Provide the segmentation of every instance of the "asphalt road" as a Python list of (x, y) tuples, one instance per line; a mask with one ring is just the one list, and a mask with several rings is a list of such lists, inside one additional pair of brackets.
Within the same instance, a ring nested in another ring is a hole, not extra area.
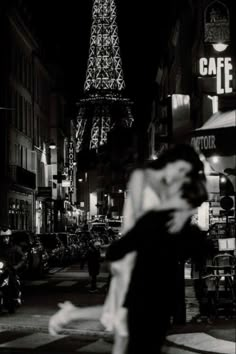
[[(75, 353), (106, 354), (111, 353), (112, 345), (112, 336), (104, 331), (99, 321), (91, 321), (88, 323), (80, 321), (64, 331), (62, 335), (52, 336), (48, 334), (48, 322), (50, 317), (57, 309), (57, 303), (69, 300), (79, 306), (85, 306), (95, 304), (103, 304), (106, 293), (108, 276), (106, 265), (102, 264), (101, 272), (98, 278), (98, 293), (89, 293), (90, 285), (89, 278), (87, 270), (81, 270), (79, 265), (75, 265), (62, 269), (54, 269), (46, 276), (42, 279), (28, 280), (24, 281), (23, 293), (24, 303), (15, 314), (10, 315), (6, 312), (0, 314), (0, 353), (22, 353), (26, 354), (31, 352), (45, 354), (49, 353), (66, 354)], [(184, 328), (176, 329), (173, 331), (174, 336), (170, 336), (163, 349), (163, 354), (182, 354), (205, 353), (206, 348), (196, 351), (196, 347), (214, 340), (218, 336), (220, 339), (221, 348), (216, 351), (209, 350), (215, 353), (231, 353), (232, 342), (234, 342), (234, 325), (229, 320), (219, 324), (215, 323), (211, 325), (207, 323), (191, 325), (189, 320), (198, 313), (198, 305), (190, 282), (186, 289), (187, 321), (189, 325)], [(222, 339), (227, 341), (223, 343), (227, 348), (227, 350), (222, 350)], [(181, 342), (190, 344), (187, 347), (179, 346)]]

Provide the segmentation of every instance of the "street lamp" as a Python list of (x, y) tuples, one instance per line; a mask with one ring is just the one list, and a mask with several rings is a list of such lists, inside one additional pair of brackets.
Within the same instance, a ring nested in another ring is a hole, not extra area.
[(52, 150), (56, 149), (56, 145), (52, 140), (49, 144), (49, 148)]
[(217, 43), (212, 44), (213, 48), (218, 52), (222, 52), (227, 49), (228, 45), (229, 44), (219, 42)]

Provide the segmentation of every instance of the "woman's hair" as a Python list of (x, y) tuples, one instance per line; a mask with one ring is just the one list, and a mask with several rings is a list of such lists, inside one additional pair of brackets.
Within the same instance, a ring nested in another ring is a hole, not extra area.
[(204, 167), (203, 163), (200, 159), (199, 155), (191, 145), (185, 144), (178, 144), (164, 151), (157, 160), (150, 161), (147, 167), (157, 170), (161, 169), (169, 163), (181, 160), (185, 161), (191, 164), (192, 169), (187, 175), (190, 179), (190, 181), (183, 184), (182, 188), (183, 192), (182, 195), (184, 199), (188, 200), (189, 204), (194, 208), (199, 206), (208, 199), (208, 195), (206, 185), (206, 177), (204, 171)]
[(146, 167), (151, 168), (157, 170), (161, 169), (167, 165), (169, 163), (170, 163), (181, 160), (188, 162), (192, 165), (192, 169), (189, 174), (189, 175), (197, 177), (198, 176), (202, 178), (203, 179), (205, 179), (204, 169), (204, 165), (200, 159), (199, 155), (191, 145), (185, 144), (178, 144), (176, 145), (169, 148), (169, 149), (162, 152), (158, 159), (151, 161), (150, 160)]

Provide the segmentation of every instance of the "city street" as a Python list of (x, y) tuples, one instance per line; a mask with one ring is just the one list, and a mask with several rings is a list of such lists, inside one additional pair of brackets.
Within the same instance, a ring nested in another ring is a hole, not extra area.
[[(47, 330), (49, 317), (57, 310), (57, 303), (68, 300), (79, 306), (83, 306), (103, 303), (106, 292), (106, 284), (108, 275), (105, 264), (103, 262), (98, 280), (98, 293), (89, 293), (89, 277), (86, 269), (81, 270), (79, 265), (75, 264), (69, 267), (52, 269), (44, 279), (34, 280), (26, 280), (24, 286), (24, 303), (13, 316), (6, 313), (1, 313), (0, 338), (0, 353), (22, 353), (35, 352), (44, 354), (51, 353), (58, 353), (65, 354), (78, 352), (83, 353), (111, 353), (112, 343), (112, 336), (104, 330), (98, 320), (83, 321), (72, 323), (69, 328), (65, 329), (61, 335), (55, 336), (49, 335)], [(198, 307), (190, 280), (186, 280), (187, 326), (176, 327), (170, 332), (163, 350), (163, 354), (183, 354), (199, 353), (203, 353), (209, 350), (213, 353), (222, 353), (233, 354), (235, 347), (235, 332), (233, 321), (220, 320), (214, 323), (191, 323), (191, 318), (198, 314)], [(188, 267), (184, 275), (188, 277)]]
[[(46, 354), (49, 351), (54, 351), (58, 353), (66, 353), (75, 351), (82, 346), (99, 339), (99, 335), (102, 327), (98, 321), (94, 321), (94, 326), (91, 322), (88, 329), (88, 323), (85, 321), (79, 325), (81, 340), (78, 335), (74, 335), (77, 331), (77, 324), (74, 325), (75, 331), (71, 327), (68, 333), (61, 336), (51, 337), (47, 331), (48, 321), (51, 315), (56, 312), (58, 303), (68, 300), (79, 306), (84, 306), (92, 304), (102, 304), (105, 296), (108, 273), (103, 271), (105, 267), (102, 263), (101, 272), (99, 276), (97, 285), (99, 289), (97, 293), (89, 293), (90, 286), (88, 273), (86, 269), (81, 271), (78, 265), (73, 265), (67, 268), (56, 268), (51, 270), (49, 274), (42, 279), (36, 280), (25, 280), (23, 288), (23, 305), (17, 309), (16, 313), (10, 315), (6, 312), (1, 313), (0, 338), (0, 352), (6, 351), (8, 347), (10, 352), (24, 352), (27, 350), (36, 350)], [(72, 333), (72, 336), (68, 335)]]

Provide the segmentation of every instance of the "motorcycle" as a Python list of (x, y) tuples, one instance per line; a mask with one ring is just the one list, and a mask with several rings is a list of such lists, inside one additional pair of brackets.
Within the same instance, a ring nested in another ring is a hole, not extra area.
[(21, 284), (19, 276), (16, 274), (15, 270), (8, 266), (6, 262), (5, 261), (0, 259), (0, 311), (3, 311), (5, 308), (9, 313), (13, 313), (15, 312), (17, 307), (19, 307), (22, 303), (21, 290)]

